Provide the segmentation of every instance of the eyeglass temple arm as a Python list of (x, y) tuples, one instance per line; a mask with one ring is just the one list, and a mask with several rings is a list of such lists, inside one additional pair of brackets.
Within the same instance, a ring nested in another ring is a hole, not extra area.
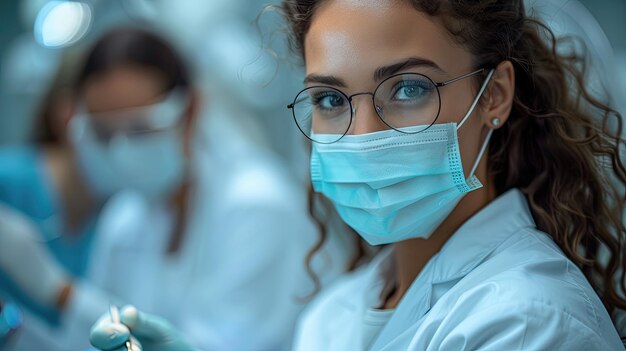
[(296, 104), (297, 104), (305, 100), (306, 98), (307, 97), (302, 97), (304, 98), (301, 98), (288, 105), (287, 106), (288, 109), (292, 109), (295, 105)]
[(477, 74), (484, 73), (485, 69), (486, 68), (482, 68), (477, 70), (460, 76), (447, 81), (435, 83), (437, 87), (442, 87), (458, 81)]

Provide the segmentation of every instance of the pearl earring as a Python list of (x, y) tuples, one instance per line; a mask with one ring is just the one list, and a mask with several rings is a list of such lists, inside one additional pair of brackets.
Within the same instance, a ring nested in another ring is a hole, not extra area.
[(500, 119), (498, 117), (494, 117), (493, 119), (492, 117), (491, 124), (496, 128), (500, 126)]

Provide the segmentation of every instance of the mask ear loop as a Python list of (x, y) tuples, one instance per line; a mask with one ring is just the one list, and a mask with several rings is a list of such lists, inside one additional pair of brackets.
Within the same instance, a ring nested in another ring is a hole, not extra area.
[(491, 121), (491, 124), (495, 127), (493, 128), (488, 128), (488, 133), (484, 142), (477, 156), (477, 159), (474, 164), (470, 173), (470, 177), (473, 175), (479, 163), (479, 160), (481, 160), (484, 153), (491, 137), (492, 137), (493, 131), (499, 127), (500, 125), (500, 120), (498, 117), (494, 117)]
[(468, 178), (471, 178), (474, 174), (486, 150), (489, 143), (489, 141), (493, 133), (494, 129), (490, 128), (489, 129), (487, 135), (484, 142), (483, 143), (479, 152), (472, 168), (469, 174)]
[[(471, 114), (474, 110), (486, 88), (494, 73), (496, 69), (491, 69), (488, 74), (479, 91), (468, 111), (461, 121), (457, 127), (457, 131), (465, 123)], [(485, 140), (482, 145), (480, 150), (469, 174), (468, 178), (471, 178), (474, 174), (485, 152), (493, 132), (493, 129), (490, 128), (487, 135)]]
[(466, 121), (474, 110), (486, 88), (495, 71), (495, 69), (491, 69), (488, 74), (477, 95), (471, 106), (466, 114), (458, 125), (457, 130), (461, 128), (461, 127)]

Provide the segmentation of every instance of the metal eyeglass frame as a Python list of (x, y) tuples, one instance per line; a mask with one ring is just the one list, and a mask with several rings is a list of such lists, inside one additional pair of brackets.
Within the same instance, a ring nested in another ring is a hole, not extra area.
[[(351, 100), (356, 96), (365, 95), (370, 95), (372, 99), (372, 103), (377, 115), (382, 122), (390, 128), (406, 134), (415, 134), (426, 130), (436, 122), (440, 114), (441, 108), (441, 95), (439, 89), (448, 85), (472, 76), (486, 72), (487, 68), (482, 68), (465, 74), (443, 82), (435, 82), (429, 77), (421, 73), (409, 72), (400, 73), (392, 75), (381, 81), (373, 92), (361, 92), (353, 94), (349, 96), (340, 90), (329, 86), (318, 85), (305, 88), (296, 94), (294, 101), (286, 107), (292, 111), (295, 124), (304, 136), (313, 142), (323, 144), (328, 144), (337, 142), (347, 134), (350, 129), (355, 113), (354, 107)], [(413, 74), (422, 76), (429, 80), (435, 87), (438, 95), (438, 109), (437, 114), (431, 123), (423, 129), (413, 132), (404, 131), (390, 125), (386, 122), (380, 114), (380, 106), (377, 106), (374, 100), (377, 91), (385, 82), (398, 76), (406, 75), (407, 74)], [(301, 127), (297, 120), (294, 106), (303, 100), (298, 98), (303, 92), (315, 88), (327, 88), (332, 89), (340, 93), (349, 102), (351, 116), (350, 121), (346, 129), (338, 139), (334, 141), (326, 143), (313, 140)]]

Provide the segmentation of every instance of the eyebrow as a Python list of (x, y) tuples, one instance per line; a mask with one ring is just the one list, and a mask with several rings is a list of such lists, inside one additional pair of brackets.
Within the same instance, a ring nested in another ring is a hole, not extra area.
[(309, 74), (304, 80), (305, 85), (306, 84), (315, 83), (326, 85), (336, 86), (341, 87), (346, 87), (346, 85), (344, 81), (340, 78), (333, 76), (329, 76), (313, 74)]
[(416, 57), (411, 57), (394, 64), (378, 68), (374, 74), (374, 78), (377, 82), (386, 78), (409, 68), (419, 67), (423, 67), (432, 68), (442, 73), (445, 73), (445, 71), (439, 67), (436, 63), (430, 60), (424, 58)]
[[(418, 67), (425, 67), (432, 68), (440, 72), (445, 73), (445, 71), (438, 66), (435, 62), (424, 58), (416, 57), (411, 57), (387, 66), (379, 67), (374, 74), (374, 80), (379, 81), (409, 68)], [(341, 87), (345, 87), (347, 86), (344, 80), (336, 76), (311, 74), (304, 79), (303, 83), (306, 84), (314, 83)]]

